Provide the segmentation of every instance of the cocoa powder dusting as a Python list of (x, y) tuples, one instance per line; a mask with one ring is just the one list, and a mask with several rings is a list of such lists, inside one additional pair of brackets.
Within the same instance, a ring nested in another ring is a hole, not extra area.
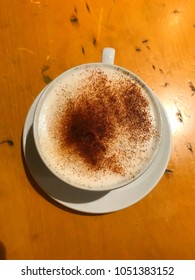
[[(128, 160), (136, 153), (134, 151), (128, 155), (110, 153), (111, 148), (116, 144), (116, 140), (120, 134), (125, 135), (129, 144), (135, 143), (135, 145), (148, 140), (154, 135), (154, 131), (149, 110), (149, 103), (146, 97), (142, 94), (141, 89), (135, 82), (122, 74), (120, 79), (113, 80), (109, 80), (106, 74), (100, 68), (91, 72), (82, 85), (78, 86), (76, 90), (77, 94), (64, 103), (64, 109), (59, 111), (52, 130), (55, 137), (59, 138), (59, 152), (65, 156), (70, 155), (73, 160), (81, 159), (89, 170), (108, 170), (125, 176), (124, 168), (120, 161), (121, 157), (128, 156)], [(119, 148), (120, 150), (120, 143), (117, 139)]]

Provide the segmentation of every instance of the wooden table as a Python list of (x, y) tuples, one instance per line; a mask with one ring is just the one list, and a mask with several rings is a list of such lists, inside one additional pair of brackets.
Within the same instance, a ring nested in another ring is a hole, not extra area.
[[(194, 125), (195, 117), (195, 0), (178, 1), (110, 0), (106, 1), (46, 0), (12, 1), (0, 0), (0, 51), (1, 55), (0, 66), (0, 110), (1, 114), (0, 133), (0, 259), (141, 259), (195, 259), (195, 129)], [(46, 196), (34, 182), (26, 167), (21, 144), (23, 127), (30, 106), (44, 86), (65, 70), (82, 63), (101, 61), (102, 49), (108, 46), (116, 49), (115, 63), (129, 69), (143, 79), (155, 92), (167, 111), (172, 130), (172, 150), (167, 172), (150, 194), (136, 204), (114, 213), (99, 215), (83, 214), (62, 206)]]

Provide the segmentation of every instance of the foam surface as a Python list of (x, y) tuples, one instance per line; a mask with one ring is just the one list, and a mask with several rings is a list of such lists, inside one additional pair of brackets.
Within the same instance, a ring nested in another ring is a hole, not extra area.
[(160, 141), (160, 117), (154, 103), (153, 97), (148, 96), (147, 92), (144, 88), (139, 86), (133, 78), (126, 72), (121, 70), (116, 72), (113, 67), (97, 65), (93, 65), (83, 66), (67, 71), (65, 75), (61, 76), (50, 85), (46, 91), (47, 96), (43, 104), (42, 108), (38, 106), (37, 112), (40, 113), (38, 120), (38, 139), (35, 141), (38, 143), (41, 156), (51, 170), (55, 173), (63, 180), (72, 185), (87, 189), (110, 189), (125, 184), (138, 176), (148, 167), (155, 155)]

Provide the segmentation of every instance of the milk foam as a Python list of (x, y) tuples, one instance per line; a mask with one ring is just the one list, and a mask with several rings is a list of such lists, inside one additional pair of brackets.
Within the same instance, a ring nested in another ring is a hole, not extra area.
[[(112, 67), (99, 64), (94, 65), (83, 66), (67, 71), (65, 75), (59, 76), (48, 88), (38, 104), (37, 111), (37, 130), (36, 141), (41, 156), (43, 160), (52, 171), (63, 180), (71, 185), (84, 189), (99, 190), (107, 190), (124, 185), (128, 182), (133, 180), (141, 174), (151, 163), (157, 152), (160, 140), (160, 116), (153, 97), (149, 96), (143, 86), (141, 89), (142, 94), (149, 104), (147, 109), (151, 124), (153, 134), (145, 140), (139, 141), (129, 141), (130, 133), (125, 125), (117, 129), (121, 131), (112, 140), (105, 155), (103, 167), (97, 170), (92, 168), (79, 156), (72, 153), (73, 149), (66, 149), (59, 152), (60, 141), (54, 132), (53, 127), (58, 125), (59, 119), (64, 113), (64, 109), (70, 100), (74, 100), (74, 97), (79, 94), (78, 88), (83, 88), (83, 84), (89, 82), (88, 79), (92, 72), (101, 70), (111, 82), (113, 79), (115, 84), (122, 79), (131, 79), (133, 83), (136, 83), (132, 77), (128, 77), (127, 73), (120, 71), (115, 71)], [(117, 158), (120, 164), (121, 172), (114, 172), (113, 169), (106, 168), (106, 164), (113, 158)]]

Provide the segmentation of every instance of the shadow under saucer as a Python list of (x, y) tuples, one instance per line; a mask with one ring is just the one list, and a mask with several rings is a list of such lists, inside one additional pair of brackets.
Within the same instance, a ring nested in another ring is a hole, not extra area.
[(28, 168), (30, 172), (34, 179), (44, 192), (45, 192), (54, 199), (62, 201), (69, 203), (84, 203), (91, 202), (97, 200), (108, 193), (108, 191), (90, 191), (84, 190), (70, 186), (70, 185), (65, 183), (59, 179), (47, 168), (42, 160), (39, 155), (35, 145), (32, 126), (31, 126), (26, 137), (26, 142), (24, 151), (24, 155), (26, 162)]
[(0, 260), (6, 260), (6, 250), (4, 245), (0, 240)]

